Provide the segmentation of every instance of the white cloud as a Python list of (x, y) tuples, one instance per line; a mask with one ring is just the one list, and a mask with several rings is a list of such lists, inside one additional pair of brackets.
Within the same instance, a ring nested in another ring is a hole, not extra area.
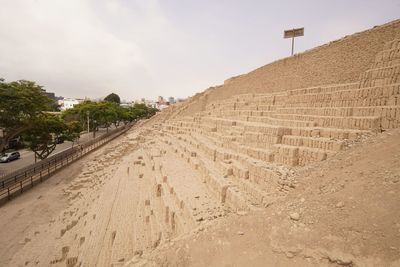
[[(153, 13), (148, 12), (142, 21), (134, 21), (135, 16), (134, 12), (127, 12), (119, 1), (58, 1), (29, 1), (7, 1), (3, 3), (0, 13), (0, 34), (2, 41), (0, 45), (0, 74), (9, 80), (18, 79), (30, 79), (35, 80), (61, 95), (98, 96), (104, 95), (113, 90), (124, 90), (135, 86), (135, 80), (145, 78), (149, 71), (144, 56), (140, 41), (147, 32), (142, 30), (149, 26), (154, 28), (158, 25), (151, 25)], [(108, 27), (116, 22), (123, 22), (119, 25), (115, 24), (115, 29)], [(93, 8), (94, 5), (101, 5), (102, 9)]]

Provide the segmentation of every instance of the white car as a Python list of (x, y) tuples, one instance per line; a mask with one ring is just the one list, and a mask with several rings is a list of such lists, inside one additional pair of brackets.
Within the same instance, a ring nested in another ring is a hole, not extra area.
[(5, 163), (3, 162), (7, 162), (21, 158), (20, 157), (20, 153), (16, 151), (12, 152), (9, 152), (2, 155), (0, 159), (0, 162)]

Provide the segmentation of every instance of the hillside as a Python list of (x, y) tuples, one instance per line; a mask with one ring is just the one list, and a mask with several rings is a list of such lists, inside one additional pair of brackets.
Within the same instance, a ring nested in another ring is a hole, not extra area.
[[(136, 257), (131, 261), (132, 265), (144, 263), (150, 266), (361, 266), (400, 266), (400, 197), (398, 193), (400, 189), (400, 131), (396, 129), (371, 138), (344, 151), (333, 158), (301, 170), (295, 177), (296, 186), (284, 197), (274, 202), (266, 210), (250, 212), (238, 212), (205, 229), (200, 228), (193, 235), (168, 244), (140, 258)], [(290, 217), (295, 213), (299, 214), (299, 219), (295, 220)]]
[[(211, 88), (163, 111), (148, 121), (138, 123), (129, 131), (84, 159), (70, 165), (39, 186), (1, 207), (0, 265), (5, 266), (331, 266), (400, 266), (399, 162), (400, 137), (400, 21), (395, 21), (289, 58), (272, 63), (250, 73), (231, 80), (221, 87)], [(286, 82), (294, 77), (296, 82)]]

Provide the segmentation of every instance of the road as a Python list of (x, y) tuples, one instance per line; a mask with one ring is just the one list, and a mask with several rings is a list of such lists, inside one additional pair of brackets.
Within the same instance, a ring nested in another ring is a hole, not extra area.
[[(35, 161), (34, 154), (32, 151), (25, 149), (21, 149), (23, 150), (19, 150), (21, 157), (20, 159), (16, 160), (6, 163), (0, 163), (0, 177), (6, 174), (27, 166), (34, 163)], [(63, 151), (71, 147), (72, 147), (72, 142), (68, 141), (65, 142), (57, 145), (56, 148), (50, 156), (54, 155)], [(80, 138), (78, 143), (82, 143), (87, 141), (93, 138), (93, 137), (92, 133), (89, 134), (87, 133), (83, 134), (82, 134)], [(96, 137), (101, 135), (107, 132), (106, 129), (101, 128), (97, 133), (96, 131)]]

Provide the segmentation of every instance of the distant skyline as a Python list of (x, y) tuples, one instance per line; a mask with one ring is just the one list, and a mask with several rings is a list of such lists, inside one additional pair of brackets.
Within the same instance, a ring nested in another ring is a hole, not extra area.
[(291, 51), (291, 41), (283, 38), (283, 30), (299, 27), (305, 27), (305, 36), (295, 39), (295, 54), (354, 33), (362, 31), (400, 18), (400, 4), (399, 0), (353, 1), (338, 0), (326, 1), (285, 1), (205, 0), (201, 1), (187, 0), (67, 0), (0, 0), (0, 77), (10, 81), (22, 79), (35, 81), (48, 91), (65, 97), (92, 98), (102, 98), (112, 92), (117, 93), (124, 101), (142, 98), (154, 99), (158, 96), (184, 98), (221, 83), (228, 78), (249, 72), (273, 61), (289, 56)]

